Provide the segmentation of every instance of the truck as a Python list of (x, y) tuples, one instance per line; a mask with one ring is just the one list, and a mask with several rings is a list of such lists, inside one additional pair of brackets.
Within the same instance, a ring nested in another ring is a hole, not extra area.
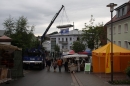
[(45, 55), (43, 51), (41, 50), (43, 49), (33, 48), (35, 49), (31, 48), (33, 49), (28, 49), (24, 52), (23, 61), (23, 67), (25, 70), (28, 69), (36, 68), (43, 69), (45, 66)]
[(24, 52), (23, 57), (23, 68), (26, 69), (36, 67), (40, 69), (44, 69), (45, 65), (45, 61), (46, 57), (45, 59), (46, 56), (45, 51), (42, 50), (42, 42), (43, 42), (46, 35), (46, 34), (50, 28), (51, 26), (54, 22), (57, 17), (63, 8), (64, 7), (63, 4), (61, 8), (55, 15), (46, 29), (44, 33), (41, 37), (41, 40), (40, 47), (36, 48), (28, 49)]

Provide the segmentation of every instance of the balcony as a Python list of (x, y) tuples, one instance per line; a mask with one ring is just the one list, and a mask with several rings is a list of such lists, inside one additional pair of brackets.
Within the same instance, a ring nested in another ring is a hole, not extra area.
[(67, 45), (69, 43), (66, 41), (59, 41), (59, 43), (63, 45)]

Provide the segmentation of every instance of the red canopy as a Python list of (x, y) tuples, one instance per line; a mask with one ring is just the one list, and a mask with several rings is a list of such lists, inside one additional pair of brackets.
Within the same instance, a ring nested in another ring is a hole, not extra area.
[(75, 51), (74, 50), (70, 50), (69, 53), (70, 54), (75, 54)]
[(85, 51), (81, 52), (78, 52), (78, 54), (89, 54)]

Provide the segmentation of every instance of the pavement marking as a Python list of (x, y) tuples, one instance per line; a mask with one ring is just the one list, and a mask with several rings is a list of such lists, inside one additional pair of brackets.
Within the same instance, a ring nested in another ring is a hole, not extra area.
[(72, 81), (73, 79), (74, 86), (83, 86), (79, 79), (78, 78), (75, 74), (76, 73), (71, 73)]

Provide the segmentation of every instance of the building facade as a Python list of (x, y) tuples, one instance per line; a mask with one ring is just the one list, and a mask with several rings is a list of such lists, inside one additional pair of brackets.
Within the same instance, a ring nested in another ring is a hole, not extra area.
[(51, 51), (51, 42), (50, 41), (46, 41), (42, 43), (42, 45), (45, 49), (47, 51)]
[[(123, 4), (115, 9), (116, 13), (116, 15), (112, 18), (113, 22), (113, 43), (114, 43), (124, 48), (129, 49), (130, 49), (130, 36), (129, 38), (130, 34), (130, 1), (128, 2), (127, 2)], [(112, 36), (111, 31), (111, 22), (110, 20), (107, 24), (106, 22), (107, 30), (107, 38), (110, 40), (111, 40), (111, 34)], [(110, 42), (110, 41), (106, 41), (109, 42)]]
[(54, 49), (55, 45), (58, 45), (60, 49), (61, 52), (66, 52), (72, 49), (73, 42), (78, 40), (80, 37), (80, 36), (83, 32), (81, 30), (76, 29), (69, 31), (69, 32), (64, 34), (58, 33), (59, 34), (50, 35), (51, 45), (51, 52), (54, 52)]

